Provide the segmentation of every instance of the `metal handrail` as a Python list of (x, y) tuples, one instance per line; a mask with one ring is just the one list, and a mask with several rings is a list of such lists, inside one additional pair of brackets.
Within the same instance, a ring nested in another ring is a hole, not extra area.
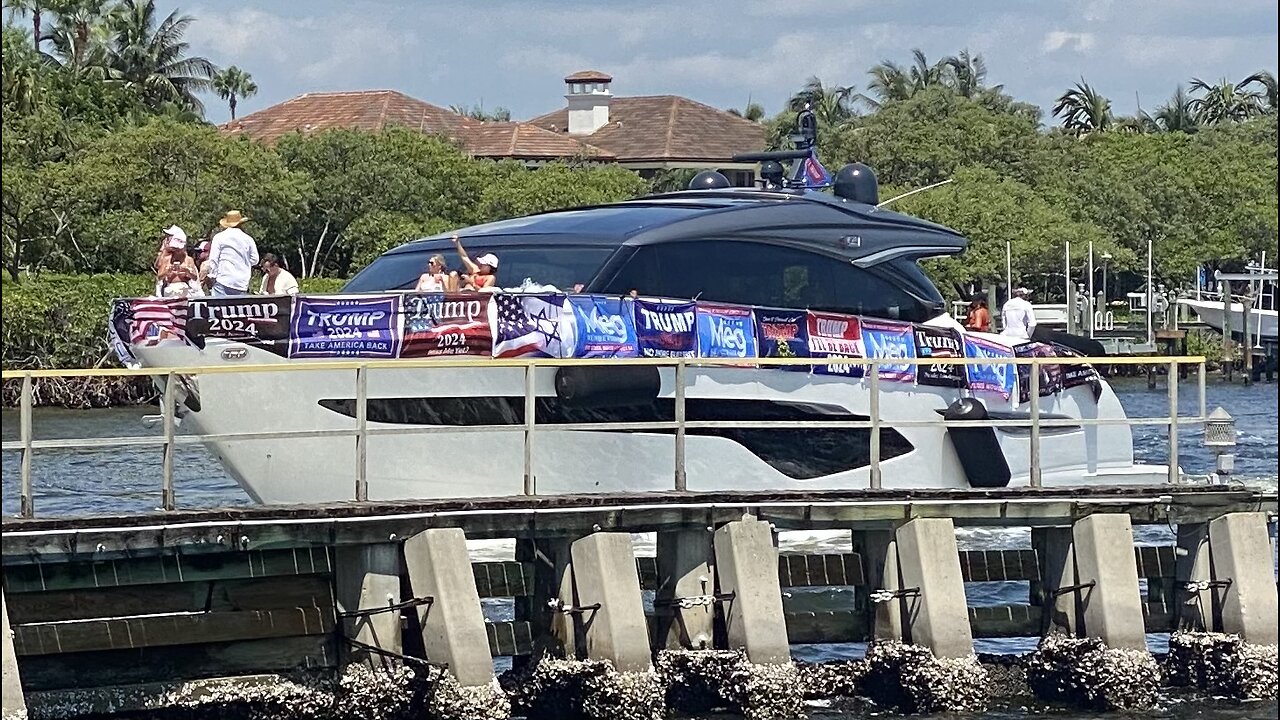
[[(1091, 357), (932, 358), (872, 359), (862, 358), (619, 358), (597, 359), (521, 358), (484, 361), (483, 367), (524, 368), (524, 421), (522, 425), (431, 426), (368, 428), (367, 407), (368, 372), (373, 369), (477, 367), (477, 360), (460, 358), (366, 361), (315, 361), (306, 363), (176, 368), (147, 368), (2, 371), (3, 380), (22, 379), (20, 440), (3, 442), (2, 451), (21, 451), (21, 517), (35, 516), (30, 469), (35, 450), (162, 445), (162, 505), (166, 511), (178, 507), (173, 485), (173, 460), (176, 446), (227, 440), (354, 437), (356, 442), (355, 498), (359, 503), (368, 500), (367, 445), (370, 436), (413, 435), (446, 432), (524, 432), (524, 495), (537, 495), (533, 454), (535, 431), (670, 430), (675, 434), (674, 490), (687, 491), (685, 460), (687, 430), (733, 428), (737, 429), (838, 428), (870, 430), (870, 488), (882, 488), (880, 395), (881, 365), (976, 365), (1002, 364), (1020, 366), (1095, 364), (1126, 365), (1167, 364), (1169, 380), (1169, 414), (1164, 418), (1099, 419), (1093, 418), (1042, 419), (1040, 412), (1039, 372), (1029, 373), (1030, 416), (1027, 420), (995, 419), (962, 421), (908, 420), (890, 422), (894, 427), (1030, 427), (1029, 479), (1033, 487), (1041, 487), (1040, 429), (1064, 427), (1167, 425), (1170, 443), (1169, 483), (1178, 483), (1178, 424), (1203, 422), (1206, 417), (1206, 378), (1205, 357)], [(356, 392), (356, 428), (346, 429), (221, 433), (176, 436), (176, 384), (178, 377), (205, 374), (314, 371), (323, 370), (355, 370)], [(686, 416), (687, 367), (729, 366), (740, 368), (787, 366), (832, 366), (862, 366), (869, 388), (869, 420), (850, 421), (687, 421)], [(164, 376), (162, 437), (136, 436), (101, 438), (34, 440), (31, 409), (34, 378), (88, 376)], [(537, 424), (536, 420), (535, 368), (585, 366), (673, 366), (675, 373), (673, 421)], [(1177, 407), (1178, 366), (1198, 364), (1199, 416), (1179, 417)]]

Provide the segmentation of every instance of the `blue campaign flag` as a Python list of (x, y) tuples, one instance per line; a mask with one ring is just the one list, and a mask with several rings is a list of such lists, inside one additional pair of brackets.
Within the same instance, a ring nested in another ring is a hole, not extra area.
[(753, 324), (752, 308), (698, 303), (696, 310), (698, 335), (698, 357), (715, 358), (755, 358), (757, 354), (757, 347)]
[(832, 181), (830, 174), (820, 162), (817, 156), (817, 150), (813, 147), (809, 157), (804, 160), (804, 180), (806, 188), (820, 188), (829, 186)]
[(1002, 361), (1014, 357), (1014, 353), (1011, 349), (998, 344), (965, 334), (964, 343), (965, 357), (988, 359), (995, 361), (990, 364), (972, 364), (966, 366), (969, 387), (972, 391), (997, 394), (1006, 400), (1010, 397), (1015, 387), (1017, 375), (1014, 364)]
[[(754, 308), (754, 317), (760, 357), (783, 358), (810, 357), (807, 317), (807, 312), (803, 310), (787, 310), (763, 308)], [(799, 372), (810, 372), (811, 367), (806, 365), (788, 365), (779, 367), (784, 370)]]
[[(912, 324), (873, 320), (864, 318), (861, 323), (861, 337), (864, 350), (868, 359), (912, 359), (916, 357), (915, 343)], [(898, 382), (914, 382), (916, 378), (916, 366), (911, 364), (897, 364), (881, 363), (879, 367), (879, 376), (883, 379)]]
[(633, 301), (629, 298), (575, 295), (568, 298), (569, 305), (572, 310), (572, 357), (636, 357), (638, 345), (634, 320)]
[(697, 333), (695, 303), (691, 301), (677, 302), (656, 302), (644, 300), (634, 300), (634, 318), (640, 357), (695, 357), (697, 350)]

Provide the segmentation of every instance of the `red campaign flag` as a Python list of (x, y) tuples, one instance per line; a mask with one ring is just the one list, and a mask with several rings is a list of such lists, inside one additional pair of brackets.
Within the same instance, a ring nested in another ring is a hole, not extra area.
[[(809, 311), (807, 320), (808, 332), (808, 343), (810, 355), (814, 357), (842, 357), (861, 358), (865, 356), (861, 335), (860, 319), (855, 316)], [(821, 374), (835, 374), (856, 377), (862, 377), (865, 368), (855, 365), (814, 365), (814, 372)]]
[(404, 335), (399, 357), (408, 358), (465, 355), (489, 356), (492, 352), (493, 338), (489, 320), (489, 306), (493, 296), (488, 293), (408, 293), (403, 296), (402, 305)]

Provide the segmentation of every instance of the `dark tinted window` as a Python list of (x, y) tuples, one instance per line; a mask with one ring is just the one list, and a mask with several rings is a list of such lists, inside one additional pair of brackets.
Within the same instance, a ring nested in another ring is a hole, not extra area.
[(930, 305), (872, 271), (858, 268), (846, 261), (791, 248), (759, 243), (708, 240), (641, 246), (603, 291), (621, 294), (635, 288), (643, 295), (701, 299), (762, 306), (817, 309), (912, 321), (924, 321), (932, 315)]
[[(567, 292), (576, 283), (587, 283), (593, 278), (600, 267), (614, 250), (609, 247), (555, 246), (503, 247), (498, 245), (477, 243), (473, 245), (463, 242), (472, 260), (486, 253), (494, 253), (499, 259), (497, 282), (500, 287), (519, 286), (526, 277), (539, 284), (555, 286)], [(452, 247), (447, 250), (427, 250), (383, 255), (359, 273), (343, 288), (343, 292), (371, 292), (412, 288), (425, 268), (428, 258), (437, 253), (443, 255), (450, 269), (462, 271), (462, 264)]]

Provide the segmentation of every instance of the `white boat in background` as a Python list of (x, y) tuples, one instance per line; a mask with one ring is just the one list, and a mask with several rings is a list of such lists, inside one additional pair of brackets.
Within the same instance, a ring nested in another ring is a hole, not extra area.
[[(1248, 281), (1251, 285), (1251, 302), (1249, 307), (1248, 338), (1251, 344), (1258, 347), (1264, 343), (1273, 344), (1277, 342), (1278, 336), (1276, 297), (1277, 271), (1250, 266), (1250, 272), (1237, 274), (1216, 273), (1215, 278), (1221, 281)], [(1204, 322), (1219, 333), (1229, 332), (1237, 339), (1243, 338), (1245, 331), (1245, 298), (1237, 295), (1232, 296), (1228, 317), (1224, 317), (1224, 303), (1221, 293), (1198, 292), (1195, 297), (1179, 298), (1178, 304), (1189, 308)]]

